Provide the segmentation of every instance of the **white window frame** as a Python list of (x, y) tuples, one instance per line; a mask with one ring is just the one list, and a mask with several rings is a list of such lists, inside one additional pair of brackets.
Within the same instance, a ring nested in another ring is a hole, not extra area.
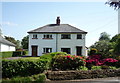
[(53, 39), (52, 36), (52, 34), (44, 34), (43, 37), (43, 39)]
[(51, 53), (52, 52), (52, 48), (43, 48), (43, 53)]

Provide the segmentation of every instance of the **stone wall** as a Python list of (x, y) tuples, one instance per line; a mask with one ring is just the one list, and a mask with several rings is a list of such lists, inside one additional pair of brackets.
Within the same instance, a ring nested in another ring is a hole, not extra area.
[(49, 71), (46, 73), (47, 79), (54, 80), (67, 80), (82, 79), (86, 79), (97, 78), (112, 77), (120, 77), (120, 69), (113, 69), (115, 70), (110, 69), (106, 69), (104, 70), (91, 70), (85, 71), (81, 70), (77, 71)]

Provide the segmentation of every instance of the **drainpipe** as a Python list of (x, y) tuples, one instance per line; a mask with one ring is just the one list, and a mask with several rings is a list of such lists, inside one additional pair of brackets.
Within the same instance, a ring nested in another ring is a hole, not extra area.
[(58, 34), (56, 32), (56, 53), (58, 50)]

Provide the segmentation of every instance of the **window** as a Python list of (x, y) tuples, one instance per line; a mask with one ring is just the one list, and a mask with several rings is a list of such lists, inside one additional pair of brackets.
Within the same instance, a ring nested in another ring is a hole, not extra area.
[(82, 39), (82, 34), (77, 34), (77, 39)]
[(52, 48), (43, 48), (43, 53), (51, 53), (52, 52)]
[(37, 34), (34, 34), (32, 39), (37, 39)]
[(61, 39), (71, 39), (71, 35), (69, 34), (61, 34)]
[(43, 39), (52, 39), (52, 34), (44, 34)]
[(72, 53), (70, 51), (70, 48), (61, 48), (61, 51), (64, 52), (68, 53), (68, 54)]

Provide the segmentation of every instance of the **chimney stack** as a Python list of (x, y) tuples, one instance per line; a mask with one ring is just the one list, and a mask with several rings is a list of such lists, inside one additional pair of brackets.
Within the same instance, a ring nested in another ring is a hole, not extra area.
[(57, 25), (60, 25), (60, 17), (57, 17), (56, 22)]

